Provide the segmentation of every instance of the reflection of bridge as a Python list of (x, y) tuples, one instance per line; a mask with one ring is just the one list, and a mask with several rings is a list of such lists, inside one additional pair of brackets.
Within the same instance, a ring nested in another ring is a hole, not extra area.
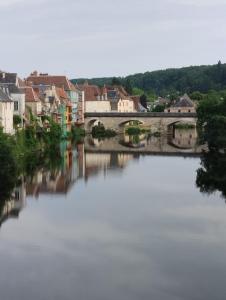
[(99, 122), (103, 124), (106, 128), (110, 128), (115, 130), (118, 132), (123, 132), (125, 126), (128, 122), (134, 121), (138, 122), (144, 126), (149, 128), (153, 128), (156, 131), (166, 131), (172, 126), (177, 123), (181, 122), (185, 123), (196, 124), (196, 113), (118, 113), (85, 113), (85, 131), (90, 132), (93, 126)]
[(190, 130), (190, 136), (185, 140), (184, 136), (176, 139), (172, 137), (163, 136), (159, 137), (152, 137), (148, 139), (141, 140), (139, 144), (139, 149), (126, 140), (130, 137), (124, 137), (123, 135), (119, 135), (114, 138), (99, 141), (98, 139), (94, 139), (88, 136), (85, 139), (85, 149), (86, 153), (119, 153), (123, 154), (130, 153), (134, 153), (138, 155), (143, 154), (148, 154), (168, 155), (199, 156), (203, 150), (203, 146), (196, 145), (196, 132), (194, 128), (192, 136)]

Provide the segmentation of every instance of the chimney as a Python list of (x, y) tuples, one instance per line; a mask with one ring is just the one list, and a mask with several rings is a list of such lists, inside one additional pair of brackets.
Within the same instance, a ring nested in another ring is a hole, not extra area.
[(31, 73), (31, 76), (37, 76), (35, 77), (39, 76), (38, 71), (35, 70), (35, 71)]

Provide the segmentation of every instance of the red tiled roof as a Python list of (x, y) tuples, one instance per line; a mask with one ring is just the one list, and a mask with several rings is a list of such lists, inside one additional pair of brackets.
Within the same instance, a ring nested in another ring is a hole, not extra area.
[(60, 88), (56, 87), (56, 92), (59, 98), (67, 100), (65, 99), (69, 99), (68, 98), (67, 94), (63, 88)]
[(86, 84), (82, 85), (79, 85), (79, 87), (83, 92), (84, 90), (85, 101), (96, 101), (98, 96), (101, 96), (102, 95), (101, 91), (99, 87), (95, 85), (91, 85)]
[(131, 96), (132, 101), (133, 99), (134, 105), (135, 110), (139, 111), (140, 96)]
[(68, 98), (67, 94), (63, 88), (57, 88), (56, 86), (56, 92), (61, 101), (61, 103), (67, 104), (65, 105), (68, 106), (72, 106), (72, 104), (70, 100)]
[(32, 87), (24, 87), (23, 89), (25, 93), (25, 101), (28, 102), (36, 102), (40, 101), (39, 97), (38, 96)]
[(63, 89), (71, 91), (71, 90), (75, 90), (75, 88), (73, 84), (68, 80), (66, 76), (56, 76), (46, 75), (42, 75), (34, 76), (36, 75), (32, 75), (27, 78), (27, 81), (31, 81), (34, 85), (54, 85), (57, 87), (63, 88)]

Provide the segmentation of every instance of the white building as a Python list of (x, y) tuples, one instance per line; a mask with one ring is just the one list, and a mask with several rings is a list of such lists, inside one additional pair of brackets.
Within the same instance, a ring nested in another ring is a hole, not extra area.
[(85, 101), (85, 112), (111, 112), (111, 106), (110, 101), (100, 100), (96, 101)]
[(12, 100), (0, 87), (0, 125), (3, 129), (3, 132), (7, 134), (14, 134), (13, 121), (14, 105)]
[(11, 99), (14, 103), (14, 115), (16, 115), (20, 116), (21, 122), (21, 126), (23, 126), (23, 122), (25, 115), (25, 94), (21, 88), (21, 84), (22, 80), (20, 80), (16, 73), (14, 73), (0, 72), (0, 87), (7, 92), (7, 93)]

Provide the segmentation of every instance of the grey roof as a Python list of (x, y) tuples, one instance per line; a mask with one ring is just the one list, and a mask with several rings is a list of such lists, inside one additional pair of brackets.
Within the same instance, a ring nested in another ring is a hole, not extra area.
[(6, 87), (8, 91), (11, 94), (20, 94), (24, 93), (22, 89), (18, 88), (15, 84), (11, 83), (1, 83), (0, 81), (0, 87), (3, 91)]
[(194, 107), (194, 104), (190, 98), (186, 93), (184, 96), (180, 97), (180, 99), (176, 101), (176, 103), (172, 106), (177, 107)]
[(139, 112), (146, 112), (147, 110), (147, 109), (143, 107), (141, 103), (138, 103), (138, 108)]
[(8, 94), (6, 93), (0, 88), (0, 102), (12, 102), (12, 101)]
[(0, 83), (12, 83), (16, 84), (17, 80), (17, 74), (15, 73), (9, 73), (1, 71), (0, 72)]

